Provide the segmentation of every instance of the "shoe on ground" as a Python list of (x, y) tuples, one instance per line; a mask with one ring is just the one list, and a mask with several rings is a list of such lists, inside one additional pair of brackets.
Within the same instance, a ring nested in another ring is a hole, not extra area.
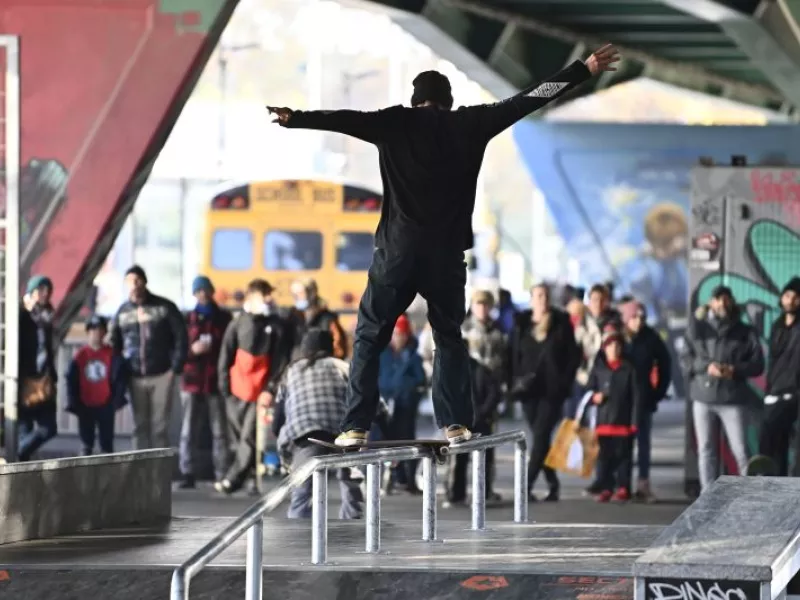
[(604, 490), (595, 496), (595, 500), (600, 503), (609, 503), (614, 495), (610, 490)]
[(498, 503), (502, 502), (502, 497), (499, 493), (493, 492), (488, 492), (486, 496), (486, 499), (487, 503)]
[(589, 497), (593, 497), (599, 494), (604, 490), (599, 482), (595, 481), (583, 491), (583, 495)]
[(448, 442), (452, 445), (463, 443), (470, 440), (474, 434), (465, 426), (457, 424), (453, 424), (446, 428), (445, 432)]
[(342, 432), (335, 440), (335, 445), (341, 447), (349, 447), (362, 446), (367, 444), (367, 431), (359, 429), (352, 429)]
[(560, 491), (559, 487), (551, 487), (547, 495), (544, 499), (544, 502), (558, 502), (560, 499)]
[(218, 492), (226, 495), (230, 495), (235, 491), (231, 482), (227, 479), (223, 479), (214, 483), (214, 489)]
[(446, 509), (466, 507), (467, 503), (466, 498), (461, 500), (447, 500), (442, 503), (442, 508)]
[(190, 475), (184, 475), (176, 487), (183, 490), (190, 489), (196, 489), (196, 482), (194, 476)]
[(653, 504), (657, 503), (657, 500), (651, 489), (648, 481), (640, 480), (635, 494), (634, 495), (634, 501), (647, 504)]
[(615, 502), (626, 502), (631, 499), (631, 495), (628, 489), (624, 488), (618, 488), (612, 497)]

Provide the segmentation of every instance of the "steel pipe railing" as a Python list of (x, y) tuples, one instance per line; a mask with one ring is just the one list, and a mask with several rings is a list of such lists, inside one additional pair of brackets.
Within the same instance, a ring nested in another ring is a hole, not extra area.
[[(423, 459), (423, 541), (435, 541), (437, 536), (436, 491), (437, 483), (436, 450), (423, 447), (410, 446), (355, 452), (341, 455), (333, 454), (314, 458), (293, 472), (273, 490), (255, 503), (242, 515), (174, 571), (171, 586), (171, 600), (188, 600), (190, 583), (194, 576), (243, 534), (247, 532), (246, 585), (246, 600), (261, 600), (263, 579), (263, 517), (277, 508), (295, 487), (312, 477), (312, 564), (324, 564), (327, 559), (328, 474), (330, 469), (367, 466), (366, 529), (365, 551), (372, 553), (380, 551), (380, 479), (381, 467), (384, 462)], [(440, 449), (442, 456), (471, 452), (473, 465), (472, 490), (472, 530), (485, 530), (485, 450), (509, 443), (515, 443), (514, 464), (514, 521), (519, 523), (527, 521), (527, 440), (524, 431), (514, 431), (484, 436), (453, 446), (446, 446)]]

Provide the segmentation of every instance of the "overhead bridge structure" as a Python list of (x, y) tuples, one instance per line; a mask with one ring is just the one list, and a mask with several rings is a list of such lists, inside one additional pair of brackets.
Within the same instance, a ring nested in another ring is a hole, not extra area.
[[(609, 41), (622, 48), (624, 59), (618, 71), (608, 73), (562, 98), (561, 103), (642, 76), (789, 114), (796, 114), (800, 101), (800, 0), (372, 0), (372, 3), (399, 10), (394, 18), (413, 33), (421, 30), (420, 19), (437, 27), (511, 86), (521, 89), (551, 74), (600, 45)], [(502, 84), (484, 83), (485, 87), (500, 97), (506, 94)], [(450, 61), (463, 69), (458, 56)]]

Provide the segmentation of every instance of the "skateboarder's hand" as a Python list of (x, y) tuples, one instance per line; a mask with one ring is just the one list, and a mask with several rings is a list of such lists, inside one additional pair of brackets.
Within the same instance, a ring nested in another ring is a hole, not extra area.
[(270, 114), (275, 114), (277, 118), (273, 119), (272, 123), (278, 123), (282, 125), (287, 124), (293, 113), (291, 109), (284, 107), (280, 107), (268, 106), (266, 107)]
[(707, 370), (708, 375), (719, 378), (723, 377), (723, 371), (717, 363), (710, 363)]
[(621, 58), (618, 50), (611, 44), (607, 44), (594, 52), (585, 62), (586, 66), (593, 76), (603, 72), (617, 70), (616, 65)]
[(604, 396), (602, 392), (595, 392), (592, 397), (592, 402), (599, 405), (603, 402)]

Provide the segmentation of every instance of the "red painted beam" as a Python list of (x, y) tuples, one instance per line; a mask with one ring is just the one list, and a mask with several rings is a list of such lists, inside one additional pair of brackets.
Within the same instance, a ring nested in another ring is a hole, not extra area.
[(53, 280), (60, 330), (77, 314), (92, 281), (134, 203), (140, 189), (236, 5), (238, 0), (0, 0), (0, 31), (20, 36), (22, 119), (22, 213), (21, 278), (23, 285), (32, 274), (46, 274)]

